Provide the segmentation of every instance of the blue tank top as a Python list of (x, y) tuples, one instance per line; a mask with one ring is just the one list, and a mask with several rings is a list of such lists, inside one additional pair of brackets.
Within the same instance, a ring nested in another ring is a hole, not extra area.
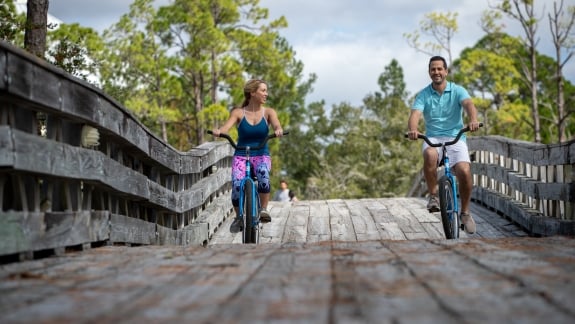
[[(237, 128), (238, 132), (238, 139), (237, 146), (257, 146), (268, 136), (269, 132), (269, 127), (265, 118), (265, 111), (264, 115), (258, 124), (252, 125), (248, 122), (244, 115)], [(267, 142), (263, 149), (257, 150), (250, 150), (250, 156), (270, 155), (269, 150)], [(236, 150), (234, 155), (239, 156), (245, 156), (246, 154), (245, 150)]]

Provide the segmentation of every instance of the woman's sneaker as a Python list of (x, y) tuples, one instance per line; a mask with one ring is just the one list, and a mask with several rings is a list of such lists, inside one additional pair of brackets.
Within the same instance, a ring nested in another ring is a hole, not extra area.
[(230, 232), (233, 233), (237, 233), (242, 231), (243, 229), (243, 222), (241, 218), (239, 217), (235, 217), (235, 218), (230, 226)]
[(260, 221), (263, 223), (267, 223), (271, 222), (271, 217), (269, 213), (266, 208), (262, 208), (261, 210), (260, 208)]
[(430, 195), (429, 201), (427, 205), (427, 208), (430, 213), (436, 212), (440, 211), (439, 205), (439, 201), (437, 195)]

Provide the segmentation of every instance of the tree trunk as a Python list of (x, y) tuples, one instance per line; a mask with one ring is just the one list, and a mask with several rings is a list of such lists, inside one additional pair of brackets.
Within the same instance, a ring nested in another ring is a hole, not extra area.
[(44, 54), (46, 49), (47, 19), (49, 0), (27, 0), (27, 18), (25, 30), (25, 35), (24, 46), (27, 51), (39, 57), (44, 58)]
[[(531, 43), (530, 49), (531, 55), (531, 69), (530, 74), (532, 105), (532, 112), (535, 138), (534, 139), (535, 143), (541, 143), (541, 130), (539, 113), (538, 106), (537, 80), (537, 70), (536, 72), (537, 65), (536, 56), (535, 43)], [(535, 33), (532, 34), (535, 35)]]

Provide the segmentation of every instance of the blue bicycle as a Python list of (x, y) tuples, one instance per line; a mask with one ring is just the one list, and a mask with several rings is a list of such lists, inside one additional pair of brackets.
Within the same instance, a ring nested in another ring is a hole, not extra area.
[[(237, 146), (237, 143), (227, 134), (220, 134), (219, 137), (225, 138), (235, 150), (245, 151), (246, 155), (246, 172), (244, 178), (242, 178), (240, 186), (239, 211), (239, 216), (243, 221), (242, 243), (259, 243), (259, 231), (260, 217), (259, 213), (261, 205), (258, 193), (257, 192), (257, 178), (250, 161), (250, 151), (262, 149), (266, 144), (268, 140), (276, 137), (275, 133), (268, 135), (265, 140), (256, 147), (244, 146)], [(213, 135), (212, 131), (208, 129), (207, 133)], [(290, 132), (285, 131), (282, 135), (286, 135)]]
[[(444, 229), (445, 235), (447, 239), (455, 239), (459, 238), (459, 229), (463, 227), (460, 222), (460, 218), (458, 198), (458, 189), (455, 175), (451, 172), (449, 160), (447, 153), (447, 146), (457, 143), (463, 134), (469, 131), (469, 127), (465, 127), (459, 131), (456, 137), (451, 141), (436, 143), (432, 143), (427, 136), (418, 133), (418, 138), (422, 139), (431, 147), (442, 147), (442, 159), (439, 163), (438, 168), (444, 166), (443, 174), (439, 177), (438, 184), (439, 190), (438, 195), (440, 206), (442, 224)], [(480, 122), (479, 127), (484, 126)], [(408, 137), (406, 133), (405, 137)]]

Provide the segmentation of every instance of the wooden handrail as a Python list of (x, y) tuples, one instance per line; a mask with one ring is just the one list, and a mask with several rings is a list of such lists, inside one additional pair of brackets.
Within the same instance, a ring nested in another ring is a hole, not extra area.
[(515, 140), (499, 136), (473, 136), (468, 138), (469, 147), (476, 159), (472, 164), (472, 172), (474, 176), (474, 199), (496, 209), (506, 216), (514, 220), (535, 235), (549, 235), (562, 234), (573, 235), (575, 231), (575, 176), (573, 168), (575, 164), (575, 140), (566, 143), (546, 145)]

